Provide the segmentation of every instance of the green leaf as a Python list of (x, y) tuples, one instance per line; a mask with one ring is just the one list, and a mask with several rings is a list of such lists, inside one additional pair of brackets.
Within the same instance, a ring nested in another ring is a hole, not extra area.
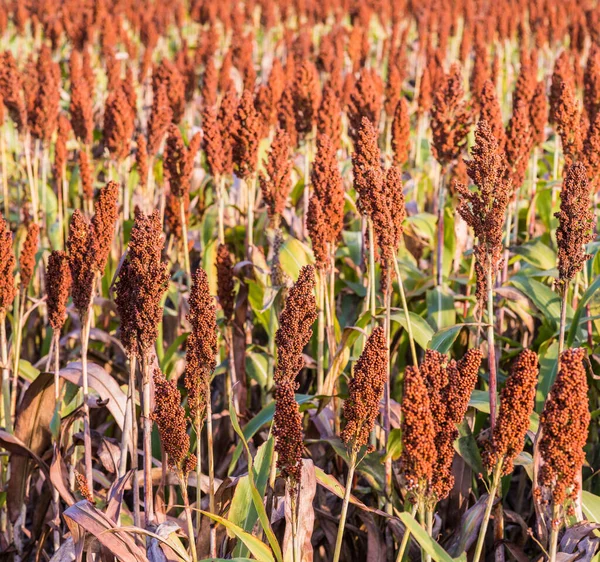
[(535, 267), (543, 271), (550, 270), (556, 266), (556, 255), (553, 249), (547, 244), (543, 242), (541, 238), (537, 238), (535, 239), (520, 245), (513, 248), (514, 253), (521, 256), (526, 261)]
[(289, 236), (281, 247), (280, 256), (280, 263), (282, 268), (291, 278), (295, 280), (297, 279), (301, 268), (306, 265), (314, 262), (314, 258), (310, 249), (310, 248), (295, 238)]
[(423, 550), (436, 562), (466, 562), (466, 555), (464, 554), (457, 558), (453, 558), (435, 541), (428, 534), (408, 511), (400, 514), (400, 518), (410, 533), (417, 541)]
[(587, 305), (594, 295), (595, 296), (600, 288), (600, 276), (598, 276), (585, 292), (581, 299), (579, 301), (575, 312), (572, 319), (570, 328), (568, 332), (566, 348), (572, 347), (576, 337), (580, 322), (581, 317), (586, 308)]
[[(267, 405), (244, 426), (243, 431), (244, 438), (247, 442), (255, 435), (262, 426), (272, 421), (275, 410), (275, 402), (273, 401)], [(238, 443), (234, 452), (232, 460), (229, 467), (228, 474), (231, 474), (241, 454), (243, 447), (242, 443)], [(311, 395), (296, 394), (295, 398), (299, 405), (306, 403), (312, 400), (315, 396)]]
[(160, 367), (162, 371), (166, 374), (167, 368), (170, 362), (174, 355), (181, 346), (186, 340), (188, 336), (187, 332), (178, 336), (169, 346), (160, 359)]
[(431, 241), (435, 238), (436, 232), (437, 216), (430, 213), (418, 213), (418, 214), (408, 217), (405, 222), (407, 226), (411, 226), (414, 232), (422, 237)]
[[(251, 532), (257, 520), (258, 516), (253, 503), (249, 478), (247, 475), (240, 478), (236, 487), (227, 518), (230, 521), (238, 525), (246, 531)], [(262, 496), (264, 496), (269, 475), (273, 454), (274, 440), (271, 436), (267, 441), (260, 446), (257, 452), (255, 460), (254, 476), (257, 489)], [(239, 542), (234, 549), (233, 556), (245, 556), (249, 553), (244, 545)]]
[(255, 558), (261, 562), (276, 562), (271, 551), (268, 546), (256, 537), (245, 531), (243, 529), (224, 518), (206, 511), (199, 511), (204, 515), (223, 525), (228, 530), (241, 540)]
[(451, 200), (444, 208), (444, 219), (443, 261), (442, 266), (444, 279), (447, 279), (450, 274), (456, 249), (456, 238), (454, 222), (454, 209), (451, 205)]
[(436, 350), (441, 353), (448, 353), (452, 347), (461, 330), (466, 324), (455, 324), (457, 325), (447, 327), (437, 331), (433, 336), (429, 344), (430, 349)]
[(24, 359), (19, 359), (19, 374), (29, 382), (33, 382), (39, 375), (40, 371), (36, 368), (28, 361)]
[[(417, 344), (423, 349), (427, 349), (430, 342), (433, 336), (434, 332), (430, 325), (420, 316), (413, 312), (409, 311), (409, 315), (414, 339)], [(407, 325), (404, 311), (393, 307), (391, 317), (392, 320), (399, 323), (407, 331)]]
[(268, 376), (268, 359), (266, 354), (249, 351), (246, 354), (246, 369), (250, 377), (258, 383), (261, 388), (266, 387)]
[[(534, 279), (517, 275), (511, 278), (510, 283), (531, 299), (538, 310), (557, 327), (560, 315), (561, 300), (559, 295), (553, 291), (546, 285)], [(567, 316), (569, 316), (569, 310), (567, 310)]]
[[(478, 390), (474, 390), (469, 401), (469, 406), (474, 408), (481, 412), (489, 414), (490, 413), (489, 394), (487, 391)], [(533, 412), (530, 417), (529, 429), (534, 433), (536, 433), (539, 425), (539, 415), (535, 412)], [(498, 403), (497, 410), (499, 407), (499, 398)]]
[(386, 454), (384, 458), (386, 460), (390, 458), (394, 461), (399, 459), (403, 449), (402, 442), (402, 432), (401, 428), (395, 428), (391, 430), (388, 439), (386, 449)]
[(554, 340), (549, 347), (545, 345), (540, 348), (539, 357), (540, 369), (536, 395), (536, 411), (541, 412), (556, 376), (558, 369), (558, 342)]
[(349, 253), (350, 258), (355, 265), (360, 266), (362, 259), (362, 232), (358, 231), (348, 231), (344, 230), (342, 233), (342, 238), (343, 242)]
[(456, 310), (453, 296), (443, 287), (436, 287), (426, 292), (426, 299), (428, 315), (428, 320), (438, 331), (448, 327), (454, 327), (456, 320)]
[(487, 472), (484, 468), (478, 447), (469, 425), (467, 421), (464, 419), (458, 427), (459, 433), (459, 437), (454, 444), (456, 450), (475, 474), (484, 474)]
[[(263, 501), (264, 491), (261, 495), (256, 486), (254, 478), (253, 458), (237, 418), (237, 414), (234, 407), (231, 398), (229, 407), (232, 426), (240, 438), (247, 454), (248, 468), (248, 481), (250, 485), (252, 499), (264, 532), (275, 556), (278, 562), (283, 562), (282, 552), (271, 526)], [(249, 546), (244, 542), (255, 557), (256, 555)]]
[(600, 497), (593, 494), (589, 492), (584, 490), (582, 493), (582, 508), (585, 515), (588, 520), (595, 523), (600, 523)]

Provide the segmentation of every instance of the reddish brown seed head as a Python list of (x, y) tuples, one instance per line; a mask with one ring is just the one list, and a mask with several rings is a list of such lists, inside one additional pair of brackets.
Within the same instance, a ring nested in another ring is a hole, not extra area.
[(475, 251), (478, 285), (477, 296), (481, 306), (486, 302), (487, 286), (487, 272), (490, 271), (493, 281), (502, 254), (504, 218), (512, 191), (510, 182), (507, 178), (507, 170), (505, 158), (487, 123), (482, 120), (478, 123), (475, 135), (476, 143), (472, 150), (473, 159), (467, 163), (468, 175), (478, 188), (472, 192), (467, 186), (459, 183), (455, 184), (459, 197), (458, 212), (473, 229), (478, 241)]
[(462, 76), (459, 64), (454, 64), (447, 75), (441, 88), (435, 94), (431, 114), (431, 123), (433, 152), (434, 156), (443, 167), (458, 158), (465, 144), (471, 121), (471, 113), (466, 104), (462, 84)]
[(488, 79), (484, 84), (479, 100), (480, 102), (480, 120), (486, 121), (493, 135), (497, 139), (500, 150), (504, 150), (506, 143), (506, 132), (504, 126), (500, 105), (497, 98), (495, 84)]
[(293, 163), (291, 158), (289, 137), (286, 132), (278, 129), (275, 134), (270, 150), (267, 161), (264, 162), (265, 173), (259, 174), (259, 183), (267, 209), (268, 215), (272, 219), (276, 216), (280, 217), (284, 211), (290, 191), (292, 187), (291, 179), (291, 175)]
[(322, 134), (317, 137), (317, 152), (313, 164), (311, 174), (311, 183), (313, 187), (313, 194), (310, 199), (307, 223), (318, 268), (331, 267), (331, 258), (343, 227), (344, 217), (344, 188), (336, 157), (336, 149), (327, 135)]
[(295, 392), (297, 385), (294, 379), (283, 378), (276, 384), (275, 399), (274, 428), (273, 433), (275, 437), (275, 449), (277, 453), (277, 466), (280, 470), (282, 477), (288, 481), (293, 494), (301, 478), (303, 441), (302, 416), (295, 398)]
[(94, 174), (87, 151), (84, 149), (79, 152), (79, 169), (82, 186), (82, 189), (84, 197), (91, 205), (94, 195)]
[(236, 166), (236, 174), (243, 179), (248, 179), (255, 173), (258, 162), (258, 155), (259, 135), (261, 128), (261, 123), (260, 116), (254, 106), (253, 96), (250, 90), (245, 90), (240, 100), (235, 116), (236, 125), (233, 134), (233, 160)]
[(122, 161), (129, 155), (131, 139), (134, 131), (134, 115), (124, 90), (121, 88), (117, 88), (110, 93), (106, 102), (104, 118), (104, 141), (107, 148), (113, 157), (118, 161)]
[(391, 144), (393, 152), (395, 165), (401, 167), (408, 162), (410, 147), (410, 118), (408, 109), (408, 105), (405, 98), (401, 97), (398, 102), (393, 115), (391, 138)]
[(344, 401), (343, 410), (346, 424), (342, 432), (341, 437), (348, 447), (356, 452), (368, 443), (370, 434), (373, 429), (379, 413), (379, 405), (383, 395), (383, 391), (387, 375), (387, 344), (384, 330), (380, 327), (376, 327), (368, 338), (362, 353), (355, 365), (353, 371), (353, 375), (348, 384), (349, 397)]
[(52, 55), (49, 46), (44, 45), (39, 54), (36, 69), (36, 91), (31, 93), (34, 103), (32, 110), (28, 115), (32, 135), (47, 144), (56, 130), (60, 97), (60, 68), (52, 59)]
[(317, 131), (318, 135), (327, 135), (336, 149), (340, 146), (341, 138), (341, 127), (342, 129), (341, 118), (342, 114), (339, 96), (332, 86), (325, 85), (321, 102), (317, 115)]
[(120, 186), (115, 181), (110, 181), (106, 186), (99, 191), (98, 197), (94, 205), (94, 215), (91, 222), (91, 229), (90, 234), (92, 242), (92, 248), (94, 267), (97, 272), (101, 275), (103, 274), (110, 252), (115, 233), (115, 228), (119, 213), (118, 203)]
[(314, 267), (309, 265), (302, 268), (297, 281), (289, 291), (279, 321), (280, 326), (276, 333), (275, 339), (277, 347), (278, 357), (274, 378), (276, 384), (283, 379), (295, 380), (297, 375), (304, 365), (303, 350), (308, 343), (312, 335), (312, 325), (317, 318), (314, 291), (316, 285)]
[(190, 440), (187, 431), (187, 422), (184, 409), (181, 404), (181, 396), (175, 381), (167, 381), (163, 373), (158, 369), (154, 369), (153, 373), (154, 389), (154, 409), (151, 415), (152, 419), (157, 424), (162, 445), (168, 457), (169, 466), (175, 470), (188, 472), (195, 467), (195, 462), (189, 463), (188, 459), (194, 456), (190, 452)]
[(379, 122), (380, 118), (382, 103), (383, 85), (379, 76), (373, 69), (363, 69), (356, 83), (350, 96), (348, 107), (348, 119), (349, 123), (348, 130), (350, 136), (355, 143), (362, 127), (363, 119), (367, 119), (376, 126)]
[(412, 497), (425, 494), (429, 486), (433, 473), (436, 458), (435, 437), (435, 428), (432, 416), (428, 393), (424, 378), (417, 368), (409, 366), (405, 369), (402, 407), (403, 413), (402, 429), (403, 443), (403, 449), (400, 461), (400, 468), (404, 483)]
[(69, 233), (67, 244), (72, 281), (72, 292), (73, 302), (80, 315), (86, 314), (91, 301), (94, 278), (94, 261), (90, 254), (90, 250), (92, 245), (91, 232), (91, 227), (80, 210), (76, 209), (73, 213), (69, 227)]
[(223, 152), (224, 148), (223, 138), (221, 132), (221, 125), (218, 119), (218, 109), (214, 106), (205, 106), (202, 112), (202, 117), (203, 145), (207, 163), (210, 173), (214, 178), (218, 178), (223, 174), (225, 162)]
[(513, 113), (509, 122), (505, 148), (507, 161), (509, 164), (508, 172), (513, 191), (516, 194), (522, 185), (525, 179), (529, 164), (531, 150), (534, 142), (529, 112), (529, 107), (523, 100), (518, 100), (513, 108)]
[(68, 257), (66, 253), (61, 251), (52, 251), (49, 257), (46, 274), (47, 288), (47, 299), (48, 317), (50, 325), (55, 332), (60, 332), (66, 319), (66, 305), (69, 295), (71, 287), (71, 274)]
[(581, 470), (585, 460), (584, 447), (587, 441), (590, 420), (587, 377), (584, 365), (585, 350), (581, 348), (566, 350), (560, 357), (559, 370), (540, 417), (541, 433), (539, 448), (543, 460), (538, 483), (549, 492), (555, 504), (560, 507), (569, 498), (575, 498), (580, 488)]
[(167, 93), (167, 87), (164, 82), (159, 82), (153, 90), (152, 106), (148, 123), (148, 153), (153, 156), (157, 153), (172, 121), (172, 112)]
[(233, 316), (235, 300), (234, 287), (233, 262), (228, 247), (224, 244), (219, 244), (217, 252), (216, 266), (217, 270), (217, 296), (225, 318), (229, 322)]
[(25, 240), (23, 244), (19, 258), (20, 276), (20, 291), (27, 291), (32, 278), (36, 262), (36, 254), (38, 249), (40, 228), (38, 224), (32, 222), (29, 224)]
[(558, 99), (556, 101), (554, 116), (556, 130), (560, 137), (561, 141), (561, 146), (565, 160), (565, 170), (574, 162), (577, 160), (583, 145), (583, 133), (581, 129), (581, 114), (578, 102), (575, 97), (574, 90), (567, 81), (560, 84)]
[(15, 286), (15, 273), (14, 273), (16, 262), (13, 247), (13, 237), (4, 218), (0, 214), (0, 314), (6, 314), (7, 309), (10, 307), (14, 299), (16, 291)]
[(359, 197), (358, 202), (358, 206), (362, 215), (371, 216), (373, 204), (373, 199), (381, 190), (381, 183), (383, 180), (383, 173), (381, 165), (381, 154), (378, 145), (378, 132), (372, 123), (364, 116), (355, 144), (355, 151), (352, 155), (354, 185)]
[(539, 367), (537, 354), (531, 350), (525, 349), (519, 355), (512, 365), (511, 370), (501, 394), (500, 407), (491, 440), (486, 443), (483, 459), (487, 469), (490, 473), (498, 462), (502, 461), (503, 474), (510, 474), (513, 470), (513, 461), (523, 450), (526, 433), (529, 427), (529, 420), (535, 404), (535, 396)]
[(167, 264), (162, 261), (161, 257), (164, 241), (159, 213), (156, 209), (151, 215), (145, 215), (137, 209), (126, 258), (121, 266), (118, 279), (115, 285), (116, 295), (115, 301), (121, 320), (120, 336), (124, 346), (130, 356), (135, 356), (140, 359), (145, 356), (154, 345), (158, 336), (158, 326), (162, 318), (163, 312), (161, 301), (163, 294), (167, 287), (169, 276)]
[(159, 65), (154, 70), (152, 76), (152, 88), (154, 93), (159, 89), (161, 84), (165, 85), (168, 101), (172, 112), (171, 117), (172, 123), (177, 124), (181, 121), (185, 110), (185, 80), (181, 73), (175, 64), (167, 59), (163, 59)]
[(88, 146), (92, 145), (94, 127), (93, 104), (93, 92), (90, 92), (88, 83), (82, 75), (74, 80), (72, 79), (70, 104), (69, 109), (71, 117), (71, 122), (75, 136)]
[(187, 318), (191, 326), (191, 331), (188, 341), (186, 353), (186, 366), (184, 382), (188, 393), (188, 402), (191, 417), (203, 421), (210, 392), (210, 377), (216, 366), (217, 346), (217, 332), (215, 299), (211, 296), (206, 273), (201, 267), (192, 275), (192, 286), (189, 299), (189, 311)]
[(575, 89), (575, 79), (573, 71), (573, 66), (568, 51), (562, 51), (558, 58), (556, 59), (551, 81), (550, 95), (549, 97), (550, 105), (549, 118), (551, 123), (557, 123), (557, 113), (560, 103), (562, 84), (566, 84), (573, 92)]
[(191, 138), (189, 149), (186, 147), (178, 127), (171, 124), (165, 146), (164, 165), (165, 175), (169, 182), (171, 193), (176, 197), (180, 198), (189, 192), (195, 157), (198, 149), (201, 136)]
[(556, 231), (558, 254), (559, 284), (564, 288), (582, 268), (585, 261), (591, 257), (585, 250), (585, 246), (594, 239), (594, 213), (591, 201), (591, 188), (586, 169), (582, 163), (572, 164), (568, 169), (561, 192), (560, 211), (555, 214), (559, 221), (559, 225)]
[(321, 94), (320, 90), (318, 73), (313, 63), (309, 61), (305, 61), (297, 70), (293, 86), (293, 106), (294, 110), (296, 131), (301, 139), (311, 132), (315, 123), (316, 114), (319, 106)]

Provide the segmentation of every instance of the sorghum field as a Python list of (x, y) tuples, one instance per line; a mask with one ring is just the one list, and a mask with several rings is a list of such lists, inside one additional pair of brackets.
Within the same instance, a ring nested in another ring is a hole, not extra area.
[(453, 562), (600, 561), (600, 246), (596, 218), (600, 205), (600, 3), (584, 0), (2, 0), (0, 7), (0, 561), (187, 562), (226, 560), (272, 562)]

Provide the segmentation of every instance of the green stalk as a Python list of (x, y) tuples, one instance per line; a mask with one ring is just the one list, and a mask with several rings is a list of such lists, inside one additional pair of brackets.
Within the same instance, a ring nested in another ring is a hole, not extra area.
[[(391, 315), (391, 277), (388, 273), (387, 278), (385, 297), (385, 307), (386, 311), (384, 327), (386, 342), (386, 356), (387, 376), (385, 380), (384, 393), (384, 419), (385, 449), (387, 451), (388, 442), (391, 429), (390, 419), (391, 413), (391, 390), (390, 386), (391, 372), (390, 343)], [(392, 493), (392, 458), (388, 455), (385, 462), (385, 480), (386, 512), (393, 516), (393, 508), (391, 499)]]
[(372, 219), (368, 218), (368, 225), (369, 249), (369, 307), (371, 314), (371, 322), (373, 326), (375, 324), (376, 310), (376, 283), (375, 260), (375, 253), (374, 249), (375, 239)]
[(178, 477), (183, 500), (187, 526), (192, 562), (197, 562), (198, 558), (197, 556), (195, 536), (188, 494), (187, 487), (187, 479), (180, 473)]
[[(396, 562), (402, 562), (407, 546), (408, 546), (411, 534), (409, 530), (405, 526), (405, 531), (399, 549), (396, 559)], [(414, 504), (411, 510), (411, 515), (414, 517), (417, 512), (418, 504)]]
[(253, 174), (249, 181), (248, 188), (248, 202), (247, 215), (246, 238), (246, 253), (247, 259), (251, 260), (254, 243), (254, 237), (253, 232), (255, 195), (256, 187), (256, 176)]
[[(201, 473), (202, 443), (201, 437), (202, 431), (202, 423), (199, 414), (198, 414), (195, 421), (196, 441), (196, 455), (197, 459), (196, 472), (196, 504), (200, 510), (201, 508), (202, 492), (201, 487), (201, 483), (202, 471)], [(196, 521), (196, 538), (198, 539), (200, 535), (201, 522), (200, 514), (197, 514)]]
[(143, 434), (143, 462), (144, 484), (144, 512), (146, 524), (154, 522), (153, 490), (152, 471), (152, 442), (151, 438), (152, 432), (152, 422), (150, 410), (151, 391), (150, 384), (150, 374), (149, 357), (145, 355), (142, 359), (142, 416), (143, 424), (142, 428)]
[(180, 218), (182, 229), (182, 239), (184, 259), (184, 265), (186, 273), (187, 279), (188, 287), (191, 286), (192, 281), (190, 260), (189, 258), (188, 235), (184, 201), (183, 197), (180, 197), (179, 200)]
[(569, 286), (566, 282), (561, 289), (561, 309), (560, 316), (559, 339), (559, 347), (558, 352), (559, 358), (562, 353), (564, 349), (565, 338), (566, 322), (567, 303), (568, 291)]
[(2, 364), (2, 393), (3, 397), (2, 401), (4, 418), (4, 426), (9, 433), (13, 431), (11, 411), (11, 398), (10, 375), (10, 371), (8, 363), (8, 351), (6, 333), (6, 311), (2, 310), (0, 313), (0, 349)]
[[(304, 166), (304, 181), (303, 200), (303, 204), (305, 216), (308, 216), (308, 212), (310, 195), (310, 142), (306, 137), (304, 147), (305, 151)], [(307, 225), (306, 221), (303, 221), (303, 236), (305, 240), (308, 240), (308, 234)]]
[(496, 394), (497, 384), (496, 369), (495, 348), (494, 325), (493, 296), (493, 280), (491, 258), (488, 253), (486, 273), (487, 281), (487, 316), (488, 322), (487, 331), (488, 353), (489, 385), (490, 417), (490, 424), (493, 431), (495, 425), (496, 413)]
[(398, 282), (402, 306), (404, 313), (406, 322), (412, 359), (415, 367), (418, 368), (418, 361), (410, 317), (408, 309), (407, 301), (403, 284), (402, 277), (401, 277), (398, 264), (397, 259), (394, 259), (394, 265), (396, 276)]
[(351, 492), (353, 479), (356, 466), (357, 453), (353, 450), (350, 456), (349, 469), (343, 501), (335, 548), (333, 562), (339, 562), (341, 551), (344, 530), (346, 521), (347, 513)]
[(82, 326), (81, 329), (81, 353), (82, 375), (83, 401), (84, 442), (84, 454), (85, 476), (90, 491), (93, 495), (92, 447), (89, 413), (89, 390), (88, 377), (87, 358), (91, 321), (91, 302), (88, 309), (81, 319)]
[(19, 368), (22, 337), (22, 324), (25, 311), (26, 289), (18, 291), (12, 311), (16, 311), (16, 316), (14, 320), (13, 348), (13, 368), (12, 377), (11, 406), (9, 412), (9, 416), (15, 416), (16, 411), (18, 388)]
[(217, 195), (218, 217), (218, 238), (219, 244), (223, 244), (225, 240), (224, 229), (224, 200), (223, 196), (224, 192), (224, 178), (220, 177), (218, 178), (214, 178), (217, 188)]
[[(60, 382), (59, 378), (60, 364), (60, 330), (53, 331), (54, 353), (54, 387), (55, 409), (55, 413), (59, 415), (60, 409)], [(53, 532), (53, 543), (55, 551), (60, 547), (60, 500), (58, 490), (53, 486), (52, 495), (52, 499), (55, 523), (56, 527)], [(54, 446), (56, 451), (59, 445), (55, 436), (53, 435)]]
[(321, 395), (322, 393), (324, 381), (324, 350), (325, 328), (324, 298), (326, 288), (325, 271), (319, 269), (318, 273), (317, 294), (318, 304), (317, 302), (318, 312), (318, 326), (317, 341), (318, 345), (317, 358), (317, 394)]
[[(425, 531), (427, 528), (425, 517), (425, 506), (420, 504), (420, 509), (418, 510), (419, 520), (421, 526)], [(426, 552), (424, 548), (421, 548), (421, 558), (423, 562), (431, 562), (431, 558)]]
[(551, 530), (549, 540), (549, 562), (556, 562), (557, 553), (558, 547), (558, 536), (559, 528), (553, 523), (558, 519), (559, 511), (557, 506), (553, 503), (552, 515)]
[(480, 529), (476, 547), (472, 562), (479, 562), (482, 554), (485, 541), (486, 532), (488, 527), (489, 521), (499, 485), (501, 479), (503, 459), (501, 459), (496, 465), (494, 469), (492, 479), (493, 477), (492, 485), (489, 491), (489, 495)]
[(7, 165), (6, 148), (4, 129), (0, 127), (0, 150), (1, 158), (2, 180), (3, 198), (4, 212), (6, 220), (10, 219), (9, 218), (9, 193)]
[[(214, 482), (214, 456), (213, 437), (212, 414), (211, 394), (209, 381), (206, 400), (207, 401), (206, 410), (207, 443), (208, 455), (209, 489), (209, 512), (216, 515), (215, 503)], [(210, 529), (210, 549), (211, 557), (216, 558), (216, 525), (211, 524)]]

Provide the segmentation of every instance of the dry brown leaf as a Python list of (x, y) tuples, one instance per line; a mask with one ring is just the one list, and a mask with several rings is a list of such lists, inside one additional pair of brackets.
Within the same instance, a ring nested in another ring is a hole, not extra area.
[[(285, 507), (285, 515), (286, 525), (282, 551), (284, 562), (313, 562), (313, 550), (311, 541), (315, 517), (313, 505), (313, 501), (316, 491), (316, 479), (313, 461), (307, 459), (303, 459), (301, 480), (296, 500), (297, 506), (297, 535), (294, 542), (292, 534), (292, 522), (291, 499), (289, 495), (289, 491), (286, 486)], [(294, 557), (294, 545), (296, 553)]]

